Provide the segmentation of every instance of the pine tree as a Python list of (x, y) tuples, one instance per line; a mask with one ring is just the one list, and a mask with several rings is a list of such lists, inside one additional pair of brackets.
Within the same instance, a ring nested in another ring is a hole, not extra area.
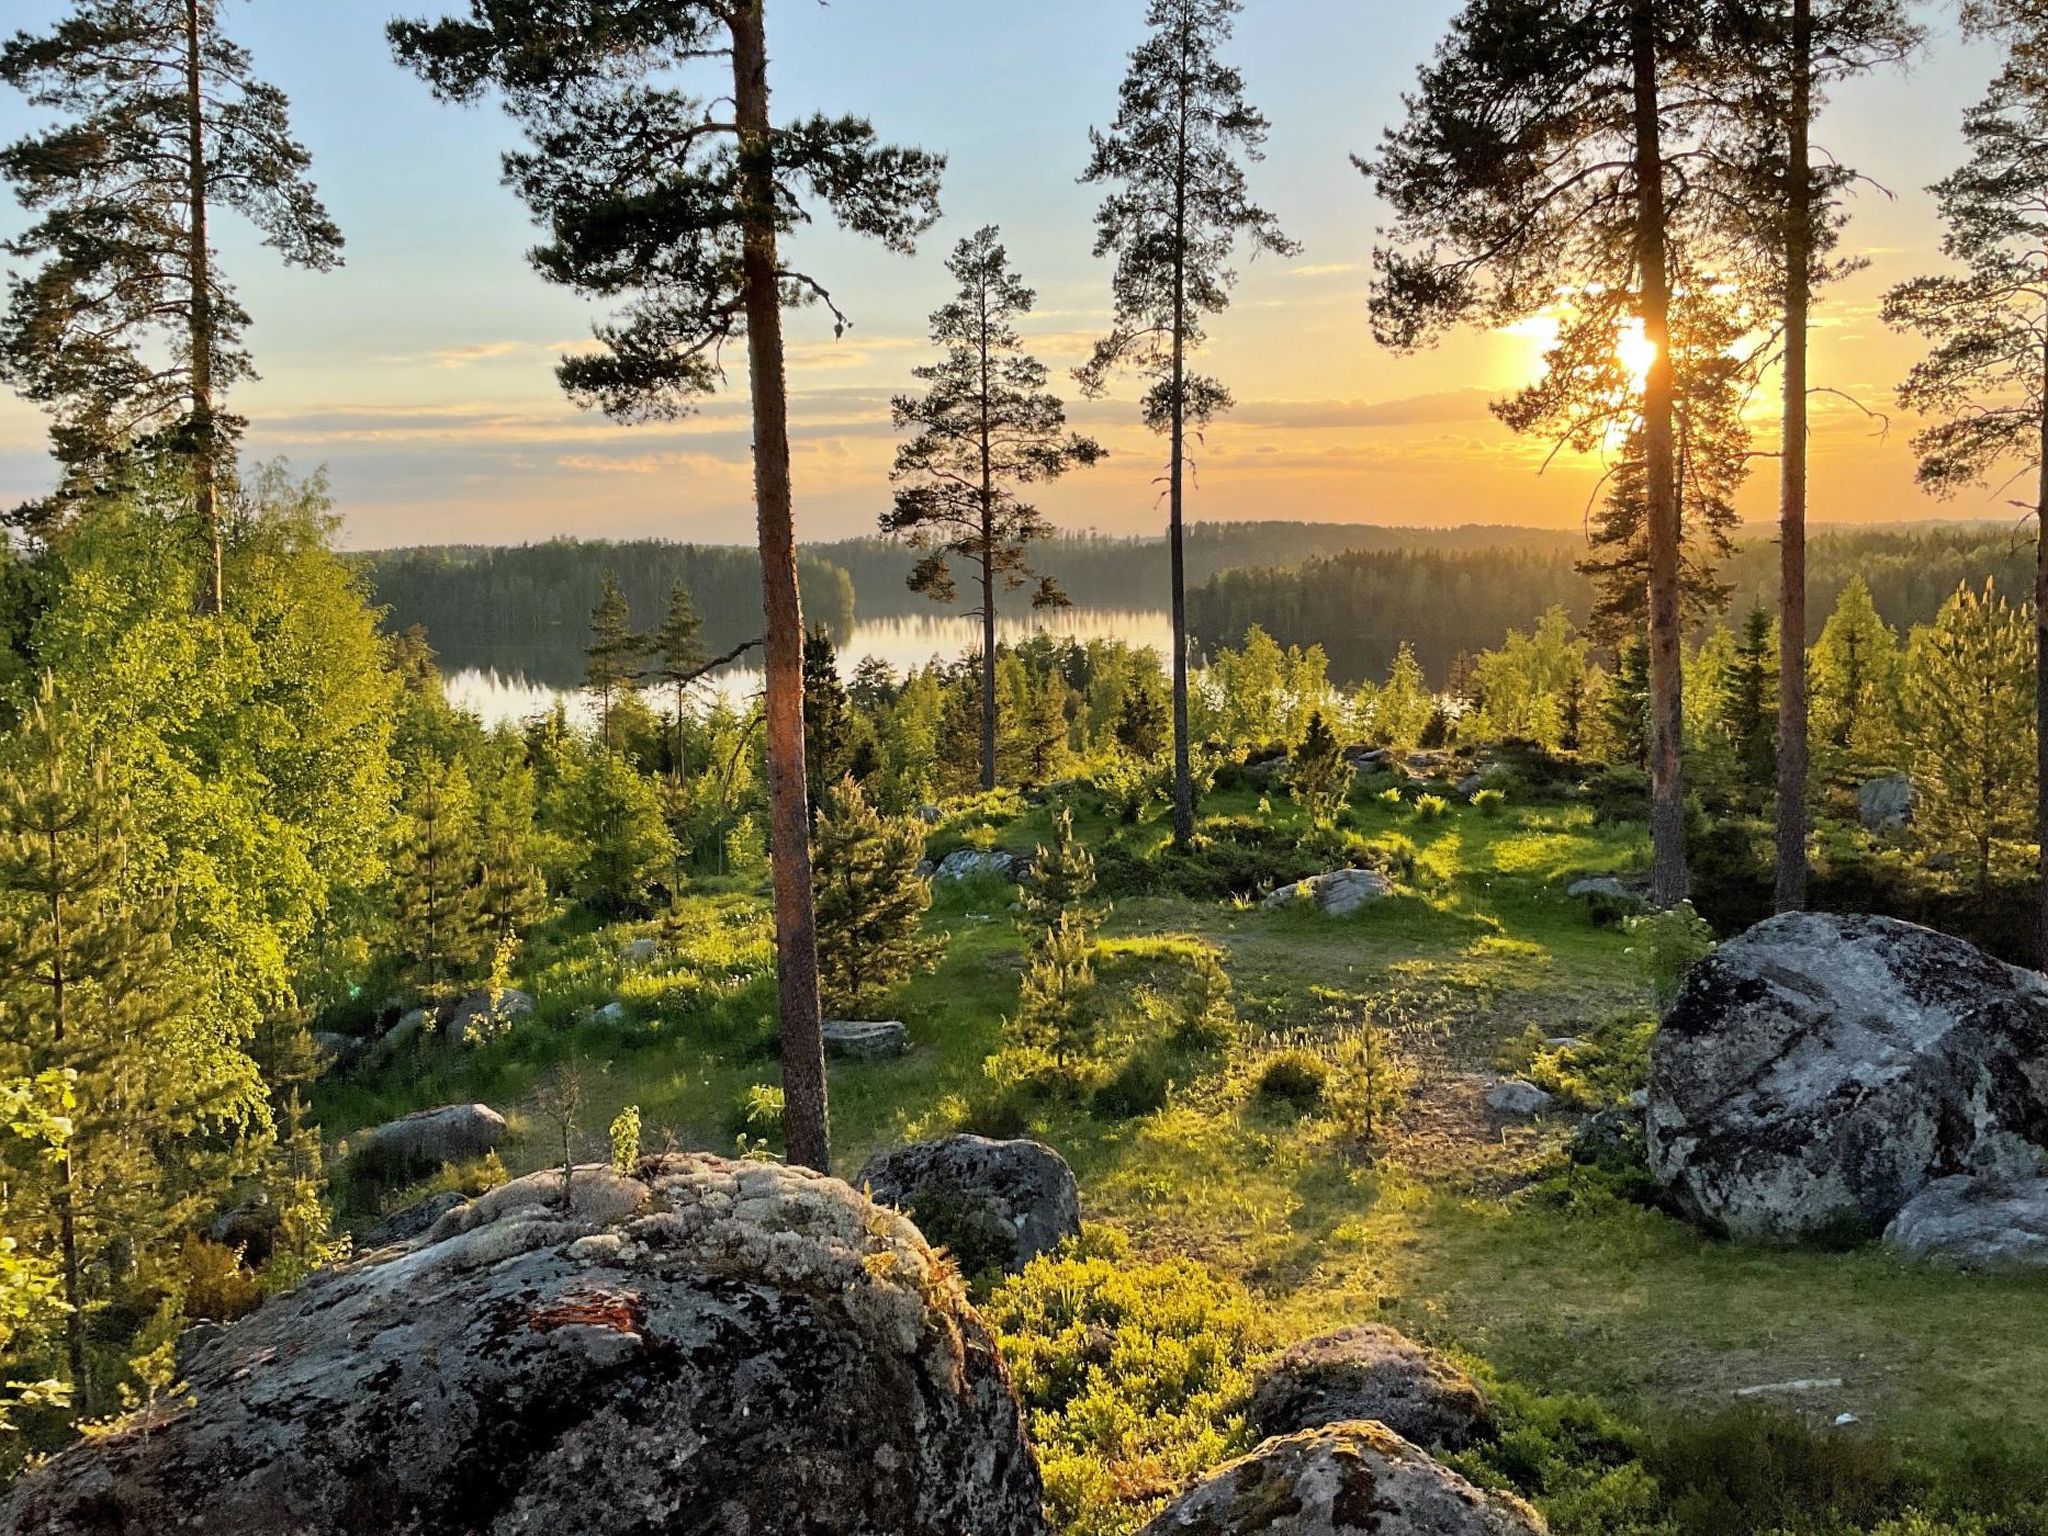
[(1142, 405), (1147, 426), (1167, 436), (1173, 664), (1174, 838), (1184, 848), (1194, 834), (1184, 543), (1185, 486), (1190, 461), (1188, 437), (1231, 406), (1231, 396), (1219, 380), (1190, 373), (1188, 359), (1206, 340), (1202, 319), (1227, 309), (1235, 275), (1228, 263), (1239, 244), (1281, 256), (1296, 252), (1271, 213), (1251, 202), (1243, 162), (1261, 159), (1268, 121), (1244, 99), (1243, 76), (1220, 57), (1242, 7), (1238, 0), (1151, 0), (1146, 20), (1151, 33), (1134, 52), (1121, 90), (1119, 113), (1109, 132), (1091, 131), (1093, 153), (1083, 180), (1115, 187), (1097, 213), (1096, 254), (1118, 260), (1112, 284), (1114, 327), (1078, 375), (1088, 395), (1102, 394), (1113, 371), (1134, 366), (1150, 384)]
[(1052, 924), (1061, 913), (1073, 913), (1080, 922), (1091, 926), (1100, 919), (1090, 904), (1097, 885), (1095, 861), (1085, 842), (1075, 834), (1071, 808), (1063, 807), (1053, 821), (1054, 837), (1052, 846), (1038, 845), (1031, 865), (1020, 883), (1020, 899), (1025, 916), (1041, 927)]
[(1630, 637), (1617, 648), (1615, 672), (1608, 681), (1603, 709), (1603, 723), (1614, 748), (1616, 760), (1638, 768), (1646, 766), (1649, 753), (1650, 688), (1648, 644), (1640, 637)]
[(1288, 774), (1289, 791), (1308, 811), (1312, 821), (1319, 826), (1331, 822), (1342, 805), (1353, 777), (1351, 766), (1342, 755), (1337, 739), (1320, 710), (1312, 712), (1304, 739), (1293, 753)]
[[(654, 9), (637, 0), (471, 0), (464, 14), (435, 23), (396, 21), (389, 30), (396, 52), (446, 99), (472, 102), (495, 88), (528, 133), (528, 148), (507, 158), (508, 178), (552, 233), (533, 260), (547, 278), (625, 307), (624, 319), (598, 329), (601, 352), (565, 359), (559, 377), (572, 396), (627, 421), (672, 417), (719, 386), (722, 348), (746, 336), (763, 590), (770, 812), (787, 1149), (793, 1161), (823, 1171), (830, 1157), (811, 882), (802, 703), (803, 616), (797, 581), (782, 314), (785, 305), (829, 298), (821, 282), (784, 262), (780, 239), (821, 202), (842, 226), (906, 253), (936, 218), (941, 157), (883, 145), (864, 119), (815, 116), (778, 128), (770, 113), (764, 0), (682, 0)], [(729, 69), (729, 109), (685, 91), (678, 73), (721, 59)]]
[(931, 902), (930, 885), (916, 873), (925, 847), (921, 827), (909, 819), (885, 819), (875, 811), (857, 785), (848, 778), (827, 791), (819, 819), (814, 859), (821, 973), (827, 1007), (858, 1018), (883, 1005), (891, 993), (917, 971), (934, 963), (942, 945), (922, 935), (922, 919)]
[(131, 449), (169, 446), (189, 461), (198, 523), (211, 540), (210, 609), (222, 610), (224, 541), (219, 491), (243, 423), (221, 407), (226, 391), (255, 372), (243, 339), (249, 318), (216, 267), (212, 220), (222, 210), (241, 214), (287, 264), (322, 272), (339, 265), (342, 239), (308, 179), (309, 155), (291, 135), (286, 96), (253, 75), (251, 57), (223, 31), (220, 0), (75, 0), (69, 15), (45, 34), (18, 33), (0, 52), (0, 76), (38, 106), (64, 114), (69, 121), (0, 151), (0, 170), (36, 221), (6, 247), (11, 255), (42, 264), (15, 279), (0, 331), (0, 378), (52, 412), (54, 450), (65, 470), (59, 495), (25, 511), (32, 526), (45, 529), (79, 496), (107, 483)]
[(1831, 774), (1857, 780), (1897, 766), (1900, 666), (1899, 638), (1877, 612), (1864, 579), (1856, 575), (1846, 584), (1814, 647), (1811, 660), (1812, 720), (1820, 761)]
[[(997, 781), (996, 677), (998, 590), (1015, 591), (1030, 577), (1029, 546), (1049, 536), (1052, 526), (1037, 508), (1021, 499), (1021, 491), (1100, 461), (1105, 452), (1096, 441), (1067, 430), (1064, 406), (1048, 389), (1045, 366), (1025, 351), (1017, 323), (1034, 308), (1037, 298), (1011, 267), (997, 227), (987, 226), (959, 242), (947, 266), (958, 286), (956, 297), (931, 315), (931, 339), (944, 353), (942, 361), (914, 369), (914, 376), (930, 386), (923, 396), (897, 396), (892, 407), (895, 427), (916, 433), (897, 453), (891, 478), (898, 484), (893, 508), (881, 518), (881, 529), (924, 553), (909, 577), (910, 588), (947, 603), (957, 596), (950, 560), (958, 556), (973, 567), (982, 635), (982, 788), (994, 789)], [(1044, 577), (1032, 599), (1034, 608), (1067, 606), (1065, 594), (1051, 577)]]
[(1376, 158), (1358, 163), (1396, 215), (1389, 240), (1376, 257), (1374, 330), (1381, 343), (1407, 350), (1464, 321), (1496, 328), (1564, 304), (1563, 334), (1583, 356), (1605, 357), (1638, 331), (1645, 365), (1636, 407), (1650, 630), (1653, 897), (1663, 907), (1682, 901), (1687, 887), (1682, 766), (1682, 544), (1672, 313), (1678, 273), (1711, 268), (1693, 248), (1690, 161), (1713, 68), (1711, 7), (1698, 0), (1467, 0), (1409, 100), (1406, 121), (1387, 135)]
[(1994, 851), (2026, 837), (2035, 766), (2036, 721), (2031, 708), (2035, 666), (2021, 620), (1988, 581), (1981, 596), (1964, 587), (1944, 606), (1934, 623), (1914, 630), (1904, 664), (1904, 706), (1915, 766), (1915, 826), (1936, 847), (1967, 851), (1980, 898), (1989, 894)]
[(1843, 221), (1839, 204), (1856, 173), (1836, 157), (1815, 154), (1811, 131), (1829, 85), (1906, 58), (1920, 39), (1900, 0), (1742, 0), (1723, 7), (1719, 25), (1734, 37), (1746, 63), (1739, 88), (1741, 146), (1733, 156), (1735, 193), (1725, 204), (1760, 253), (1770, 278), (1753, 286), (1772, 295), (1781, 318), (1782, 373), (1779, 626), (1780, 646), (1775, 907), (1780, 913), (1804, 908), (1808, 883), (1808, 730), (1806, 525), (1808, 481), (1811, 313), (1818, 289), (1863, 264), (1834, 258)]
[(537, 779), (525, 759), (524, 748), (517, 740), (493, 740), (491, 753), (482, 764), (479, 785), (477, 909), (485, 944), (491, 948), (533, 929), (548, 913), (548, 890), (538, 853), (535, 824), (538, 806)]
[(1963, 167), (1932, 189), (1946, 228), (1941, 248), (1960, 271), (1912, 280), (1890, 291), (1882, 309), (1887, 323), (1925, 336), (1932, 348), (1898, 389), (1902, 407), (1931, 422), (1913, 438), (1921, 485), (1946, 497), (2004, 470), (2032, 477), (2030, 507), (2037, 520), (2035, 599), (2037, 790), (2034, 833), (2039, 850), (2038, 942), (2048, 957), (2048, 664), (2048, 607), (2048, 239), (2048, 69), (2040, 50), (2048, 40), (2048, 19), (2028, 7), (2000, 3), (1973, 10), (2013, 51), (1985, 99), (1966, 113), (1963, 128), (1971, 156)]
[(649, 644), (632, 630), (630, 605), (613, 572), (606, 570), (591, 621), (591, 639), (586, 649), (585, 689), (597, 697), (600, 707), (600, 739), (608, 750), (613, 747), (613, 713), (615, 700), (632, 689)]
[(1155, 760), (1165, 750), (1169, 728), (1168, 711), (1164, 702), (1141, 678), (1134, 677), (1126, 683), (1113, 729), (1114, 739), (1124, 750), (1145, 761)]
[(87, 1349), (93, 1326), (128, 1261), (185, 1229), (225, 1192), (228, 1169), (207, 1145), (238, 1142), (266, 1113), (255, 1062), (200, 1013), (191, 980), (173, 944), (174, 913), (168, 900), (142, 900), (125, 887), (131, 814), (98, 767), (79, 763), (67, 712), (47, 687), (11, 743), (0, 779), (0, 1082), (42, 1082), (66, 1074), (75, 1103), (68, 1136), (57, 1153), (14, 1139), (0, 1149), (11, 1182), (9, 1236), (49, 1248), (58, 1259), (71, 1404), (88, 1414), (104, 1399)]
[(465, 763), (422, 756), (408, 770), (392, 872), (397, 939), (407, 981), (432, 998), (475, 977), (483, 959), (484, 935), (476, 880), (481, 852), (477, 800)]
[(662, 623), (648, 641), (653, 663), (648, 679), (673, 690), (674, 722), (672, 773), (681, 774), (688, 688), (702, 676), (708, 657), (701, 640), (702, 622), (686, 585), (677, 581), (672, 588), (668, 609)]

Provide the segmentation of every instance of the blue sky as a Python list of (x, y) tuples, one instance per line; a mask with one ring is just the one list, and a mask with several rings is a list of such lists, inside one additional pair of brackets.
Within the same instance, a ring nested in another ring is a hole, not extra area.
[[(231, 28), (288, 94), (326, 199), (349, 239), (348, 268), (329, 277), (283, 272), (238, 229), (224, 233), (224, 259), (256, 321), (251, 337), (264, 378), (238, 392), (253, 453), (329, 470), (351, 543), (515, 541), (564, 533), (743, 540), (751, 531), (743, 387), (677, 428), (620, 428), (574, 411), (554, 389), (551, 359), (589, 333), (588, 306), (532, 276), (522, 257), (533, 232), (497, 172), (512, 130), (496, 110), (444, 108), (390, 61), (382, 36), (389, 0), (230, 0)], [(1487, 418), (1484, 401), (1529, 373), (1537, 347), (1527, 336), (1471, 336), (1412, 360), (1376, 352), (1365, 329), (1365, 270), (1376, 212), (1346, 154), (1371, 145), (1453, 10), (1441, 0), (1249, 0), (1234, 53), (1275, 128), (1255, 189), (1306, 248), (1298, 261), (1251, 264), (1232, 313), (1216, 323), (1211, 361), (1242, 401), (1205, 444), (1196, 516), (1325, 518), (1389, 523), (1578, 522), (1594, 471), (1572, 464), (1536, 477), (1538, 453)], [(1107, 121), (1143, 0), (1045, 0), (1010, 6), (948, 0), (775, 0), (769, 18), (777, 110), (867, 112), (886, 136), (949, 153), (944, 220), (911, 261), (820, 231), (799, 238), (800, 260), (827, 280), (856, 323), (843, 342), (814, 314), (792, 323), (799, 514), (806, 538), (868, 531), (887, 501), (888, 399), (920, 359), (925, 315), (944, 297), (943, 255), (963, 233), (995, 221), (1041, 301), (1031, 330), (1042, 356), (1063, 371), (1105, 322), (1107, 270), (1090, 256), (1095, 189), (1076, 185), (1089, 126)], [(1934, 43), (1916, 71), (1854, 84), (1831, 109), (1822, 138), (1897, 194), (1860, 197), (1850, 240), (1873, 264), (1827, 306), (1817, 344), (1821, 378), (1880, 403), (1914, 351), (1875, 324), (1877, 293), (1937, 261), (1930, 204), (1920, 189), (1958, 158), (1957, 118), (1994, 68), (1987, 51), (1958, 43), (1948, 9), (1927, 9)], [(1900, 518), (1988, 511), (1989, 499), (1934, 505), (1914, 490), (1901, 427), (1879, 442), (1847, 407), (1823, 410), (1814, 468), (1819, 516)], [(1047, 490), (1044, 505), (1062, 523), (1131, 532), (1156, 526), (1156, 449), (1117, 398), (1076, 405), (1076, 415), (1113, 449), (1108, 465)], [(0, 500), (36, 492), (49, 476), (38, 412), (0, 400)], [(12, 0), (9, 23), (36, 27), (62, 12), (55, 0)], [(0, 135), (21, 133), (36, 117), (15, 97), (0, 100)], [(0, 229), (21, 218), (0, 198)]]

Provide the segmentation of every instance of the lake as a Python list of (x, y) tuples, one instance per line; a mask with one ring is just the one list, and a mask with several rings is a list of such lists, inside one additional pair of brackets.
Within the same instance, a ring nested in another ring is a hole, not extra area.
[[(954, 615), (889, 616), (860, 622), (838, 654), (842, 676), (848, 678), (864, 658), (877, 657), (901, 673), (936, 659), (951, 660), (980, 646), (979, 622)], [(589, 724), (595, 717), (594, 704), (579, 690), (566, 690), (536, 681), (514, 661), (499, 666), (484, 660), (449, 671), (445, 688), (452, 704), (477, 714), (488, 725), (523, 722), (565, 703), (572, 717)], [(1115, 610), (1072, 608), (1001, 622), (998, 633), (1008, 643), (1022, 640), (1041, 630), (1060, 638), (1120, 640), (1170, 654), (1171, 619), (1164, 610)], [(751, 697), (763, 686), (759, 667), (734, 666), (712, 677), (711, 683), (732, 699)]]

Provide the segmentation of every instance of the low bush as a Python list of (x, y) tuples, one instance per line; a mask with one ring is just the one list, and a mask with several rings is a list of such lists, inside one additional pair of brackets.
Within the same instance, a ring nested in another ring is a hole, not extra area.
[(1472, 794), (1470, 802), (1474, 809), (1483, 816), (1492, 817), (1499, 815), (1506, 802), (1506, 792), (1496, 788), (1483, 788)]
[(1320, 1056), (1306, 1049), (1297, 1047), (1284, 1050), (1270, 1058), (1258, 1072), (1255, 1092), (1262, 1101), (1287, 1108), (1297, 1114), (1309, 1113), (1321, 1104), (1330, 1079), (1330, 1069)]
[(1441, 795), (1433, 794), (1425, 794), (1418, 798), (1413, 808), (1415, 819), (1424, 822), (1433, 822), (1441, 819), (1448, 815), (1451, 809), (1449, 801)]
[(1237, 1284), (1184, 1257), (1140, 1263), (1119, 1233), (1090, 1227), (1079, 1242), (1040, 1258), (996, 1288), (981, 1311), (997, 1334), (1039, 1455), (1054, 1526), (1066, 1536), (1125, 1536), (1143, 1524), (1167, 1496), (1252, 1443), (1243, 1413), (1252, 1383), (1250, 1366), (1273, 1344), (1269, 1311)]

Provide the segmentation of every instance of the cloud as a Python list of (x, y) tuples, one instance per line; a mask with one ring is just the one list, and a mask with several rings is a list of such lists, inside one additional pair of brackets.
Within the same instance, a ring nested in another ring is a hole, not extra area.
[(1289, 277), (1301, 279), (1317, 279), (1352, 275), (1366, 271), (1368, 267), (1364, 263), (1347, 262), (1339, 263), (1296, 265), (1283, 269)]

